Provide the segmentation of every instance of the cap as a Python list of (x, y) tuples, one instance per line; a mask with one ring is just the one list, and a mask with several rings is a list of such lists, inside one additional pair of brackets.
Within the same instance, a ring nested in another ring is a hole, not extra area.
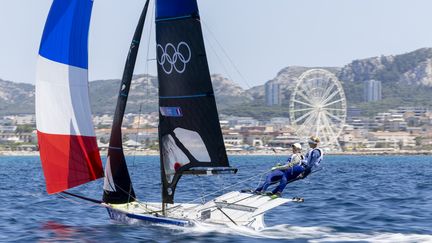
[(308, 143), (311, 144), (318, 144), (320, 141), (319, 137), (315, 136), (311, 136), (309, 139)]
[(295, 143), (291, 145), (293, 146), (291, 147), (301, 150), (302, 148), (300, 143)]

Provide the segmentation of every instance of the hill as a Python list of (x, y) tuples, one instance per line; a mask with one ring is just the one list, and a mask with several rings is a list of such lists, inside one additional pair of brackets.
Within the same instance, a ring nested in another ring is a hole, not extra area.
[[(34, 85), (21, 83), (16, 83), (9, 81), (0, 80), (0, 115), (27, 114), (34, 114), (34, 109), (35, 89)], [(143, 112), (148, 111), (157, 111), (157, 107), (158, 101), (157, 97), (158, 93), (158, 86), (157, 77), (149, 75), (135, 75), (133, 78), (127, 106), (126, 112), (135, 113), (139, 112), (140, 108)], [(89, 82), (90, 97), (93, 114), (110, 114), (114, 113), (116, 103), (120, 84), (120, 79), (112, 79), (108, 80), (100, 80)], [(220, 75), (211, 75), (217, 103), (219, 108), (234, 106), (253, 100), (252, 96), (239, 86), (232, 81)]]
[[(432, 100), (429, 98), (432, 91), (432, 48), (423, 48), (415, 51), (399, 55), (373, 57), (359, 60), (355, 60), (341, 68), (335, 67), (319, 67), (334, 73), (340, 80), (344, 88), (347, 99), (347, 103), (349, 107), (360, 107), (363, 111), (363, 115), (372, 116), (379, 112), (387, 111), (389, 109), (401, 106), (411, 106), (432, 107)], [(264, 100), (265, 90), (265, 85), (257, 86), (252, 88), (247, 91), (252, 95), (254, 101), (231, 107), (222, 111), (227, 114), (236, 114), (253, 116), (259, 119), (265, 118), (269, 116), (287, 116), (289, 97), (298, 79), (303, 72), (313, 68), (309, 67), (290, 66), (281, 70), (274, 79), (267, 81), (267, 83), (275, 82), (281, 84), (283, 99), (282, 106), (267, 107)], [(364, 102), (363, 97), (363, 82), (371, 79), (380, 80), (382, 83), (383, 100), (375, 102)]]
[[(348, 106), (355, 106), (363, 109), (365, 115), (372, 116), (378, 112), (401, 106), (415, 106), (432, 107), (432, 102), (429, 97), (432, 90), (432, 48), (423, 48), (412, 52), (393, 56), (381, 56), (355, 60), (342, 67), (319, 67), (334, 73), (341, 81), (347, 97)], [(235, 82), (217, 74), (212, 75), (212, 81), (220, 113), (243, 116), (251, 116), (262, 120), (278, 116), (288, 116), (288, 103), (290, 95), (301, 74), (314, 67), (289, 66), (279, 71), (275, 77), (265, 83), (277, 83), (281, 84), (283, 99), (282, 106), (270, 107), (265, 106), (265, 85), (256, 86), (246, 90), (238, 86)], [(30, 84), (16, 83), (0, 79), (0, 115), (19, 114), (27, 114), (34, 113), (34, 86)], [(156, 77), (148, 75), (136, 75), (133, 79), (129, 100), (126, 112), (136, 113), (140, 110), (145, 111), (157, 111), (157, 103), (158, 83)], [(93, 114), (112, 114), (114, 111), (120, 83), (119, 79), (91, 81), (89, 84)], [(367, 103), (363, 101), (363, 81), (374, 79), (382, 81), (383, 97), (382, 101)]]

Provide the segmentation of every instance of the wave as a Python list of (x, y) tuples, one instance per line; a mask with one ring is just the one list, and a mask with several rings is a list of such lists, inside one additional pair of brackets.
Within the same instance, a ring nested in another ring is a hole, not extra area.
[(302, 239), (312, 243), (331, 242), (356, 242), (360, 241), (364, 242), (385, 243), (400, 243), (413, 242), (432, 243), (432, 235), (420, 234), (409, 234), (385, 232), (357, 233), (343, 232), (338, 232), (329, 227), (307, 227), (284, 224), (264, 228), (264, 229), (257, 231), (247, 227), (239, 226), (232, 226), (218, 225), (202, 223), (197, 223), (193, 227), (183, 228), (179, 228), (183, 234), (190, 236), (201, 236), (213, 233), (227, 235), (225, 234), (264, 239), (271, 239), (294, 240)]

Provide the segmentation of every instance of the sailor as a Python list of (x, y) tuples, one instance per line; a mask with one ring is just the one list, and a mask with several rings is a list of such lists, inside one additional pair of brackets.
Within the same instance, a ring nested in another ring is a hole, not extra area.
[(320, 142), (320, 141), (319, 137), (315, 136), (311, 136), (313, 137), (310, 137), (308, 143), (310, 148), (305, 157), (305, 161), (302, 161), (302, 166), (303, 166), (305, 170), (296, 178), (298, 179), (303, 179), (307, 177), (311, 172), (313, 167), (318, 167), (323, 159), (323, 152), (318, 146)]
[(301, 174), (305, 170), (301, 165), (302, 161), (304, 161), (304, 157), (301, 153), (302, 149), (300, 143), (295, 143), (291, 146), (292, 148), (292, 155), (287, 159), (287, 163), (284, 165), (278, 165), (272, 168), (272, 172), (267, 175), (265, 182), (254, 191), (256, 193), (264, 193), (270, 185), (274, 184), (279, 182), (279, 185), (274, 189), (272, 193), (279, 196), (291, 178), (295, 178)]

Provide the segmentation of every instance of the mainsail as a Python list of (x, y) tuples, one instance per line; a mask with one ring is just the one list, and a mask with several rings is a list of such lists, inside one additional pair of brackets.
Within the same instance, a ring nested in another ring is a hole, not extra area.
[[(206, 55), (203, 39), (198, 8), (196, 0), (156, 0), (156, 23), (157, 61), (159, 85), (159, 133), (161, 164), (162, 194), (163, 203), (172, 203), (177, 182), (183, 174), (210, 174), (216, 171), (222, 171), (221, 167), (225, 168), (229, 166), (220, 126)], [(234, 169), (227, 168), (228, 171)]]
[(93, 0), (54, 0), (47, 19), (41, 41), (37, 66), (36, 89), (36, 117), (39, 148), (48, 193), (57, 193), (78, 185), (94, 180), (103, 176), (103, 170), (92, 122), (88, 90), (88, 36)]
[(144, 7), (132, 40), (125, 66), (121, 84), (115, 113), (114, 117), (109, 146), (106, 168), (106, 175), (104, 183), (104, 190), (103, 201), (107, 203), (125, 203), (135, 201), (135, 195), (129, 173), (127, 167), (122, 145), (122, 137), (121, 128), (130, 88), (134, 69), (145, 20), (149, 2), (149, 0), (147, 0)]

